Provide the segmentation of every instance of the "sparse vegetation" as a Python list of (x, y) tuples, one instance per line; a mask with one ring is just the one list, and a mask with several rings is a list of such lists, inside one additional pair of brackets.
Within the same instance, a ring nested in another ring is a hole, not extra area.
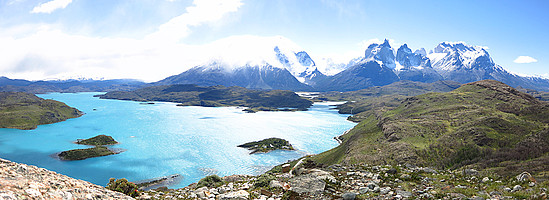
[(132, 197), (136, 197), (139, 196), (138, 187), (133, 183), (126, 180), (128, 179), (122, 178), (117, 180), (114, 178), (110, 178), (106, 188), (110, 190), (120, 192)]
[(223, 180), (217, 175), (209, 175), (211, 176), (207, 176), (204, 178), (200, 179), (197, 185), (198, 188), (206, 186), (207, 187), (218, 187), (224, 184)]

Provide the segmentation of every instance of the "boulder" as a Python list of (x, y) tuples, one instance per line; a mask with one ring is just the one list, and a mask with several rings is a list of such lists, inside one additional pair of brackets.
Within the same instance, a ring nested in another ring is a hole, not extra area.
[(353, 200), (355, 199), (357, 194), (352, 192), (348, 192), (342, 195), (343, 200)]
[(324, 180), (312, 174), (308, 174), (296, 177), (295, 177), (289, 180), (290, 190), (297, 193), (301, 194), (306, 193), (322, 193), (324, 190), (326, 184)]
[(285, 164), (283, 165), (282, 166), (282, 173), (288, 173), (291, 169), (291, 165), (289, 164)]
[(218, 199), (225, 200), (247, 200), (249, 196), (249, 194), (248, 192), (243, 190), (239, 190), (239, 191), (232, 192), (224, 194), (219, 195)]

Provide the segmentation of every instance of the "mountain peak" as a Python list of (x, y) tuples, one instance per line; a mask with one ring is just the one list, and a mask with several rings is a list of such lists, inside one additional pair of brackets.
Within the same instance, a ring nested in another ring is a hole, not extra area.
[(391, 48), (391, 47), (389, 43), (388, 39), (384, 39), (384, 42), (379, 46), (383, 47), (386, 47)]

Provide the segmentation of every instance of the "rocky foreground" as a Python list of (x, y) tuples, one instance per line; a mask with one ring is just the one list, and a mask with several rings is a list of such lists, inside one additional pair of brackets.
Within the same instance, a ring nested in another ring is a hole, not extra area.
[[(141, 192), (137, 199), (250, 199), (270, 200), (293, 199), (342, 199), (346, 200), (361, 199), (474, 199), (478, 200), (487, 199), (547, 199), (548, 180), (537, 180), (526, 172), (521, 173), (514, 177), (506, 178), (487, 172), (471, 169), (453, 170), (437, 170), (430, 168), (407, 165), (389, 166), (354, 165), (350, 166), (334, 165), (327, 167), (314, 166), (314, 163), (304, 162), (300, 164), (293, 163), (276, 167), (261, 176), (237, 175), (227, 176), (213, 182), (208, 182), (206, 187), (200, 182), (178, 189), (170, 189), (163, 187), (153, 190)], [(0, 199), (134, 199), (125, 195), (88, 182), (74, 179), (45, 169), (0, 159)]]
[(15, 163), (4, 159), (0, 159), (0, 199), (8, 200), (25, 199), (113, 199), (134, 199), (121, 193), (115, 192), (94, 184), (84, 181), (75, 179), (41, 168), (29, 165)]
[(472, 169), (449, 171), (438, 171), (434, 169), (418, 167), (410, 165), (404, 166), (377, 166), (361, 165), (349, 166), (333, 165), (325, 168), (308, 167), (289, 169), (290, 166), (276, 167), (270, 172), (260, 176), (246, 176), (238, 175), (223, 177), (223, 185), (214, 187), (197, 187), (197, 184), (192, 184), (184, 188), (174, 189), (161, 188), (142, 193), (138, 199), (254, 199), (270, 200), (291, 199), (342, 199), (346, 200), (359, 199), (498, 199), (547, 199), (548, 181), (540, 182), (526, 172), (511, 178), (505, 178)]

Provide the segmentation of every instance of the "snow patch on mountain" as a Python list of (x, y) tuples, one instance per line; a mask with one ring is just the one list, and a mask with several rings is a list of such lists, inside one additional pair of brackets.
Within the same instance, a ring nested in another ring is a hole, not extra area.
[[(208, 45), (216, 48), (208, 48), (216, 50), (210, 54), (212, 55), (208, 62), (203, 66), (222, 67), (232, 70), (247, 66), (256, 66), (263, 67), (270, 66), (283, 69), (287, 69), (290, 73), (303, 82), (305, 80), (299, 75), (305, 72), (313, 72), (316, 68), (315, 63), (309, 55), (299, 46), (290, 40), (281, 36), (265, 37), (246, 35), (234, 36), (215, 41)], [(217, 65), (212, 65), (212, 63), (220, 63)]]

